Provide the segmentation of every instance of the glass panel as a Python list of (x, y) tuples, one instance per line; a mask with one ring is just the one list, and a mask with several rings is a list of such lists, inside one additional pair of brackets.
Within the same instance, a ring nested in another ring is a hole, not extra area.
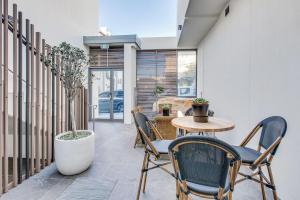
[(196, 51), (178, 51), (178, 81), (177, 85), (178, 89), (178, 96), (184, 96), (189, 97), (196, 96)]
[(123, 79), (123, 71), (113, 71), (113, 96), (113, 118), (116, 119), (123, 119), (124, 105), (124, 98)]
[(110, 71), (91, 71), (93, 78), (92, 84), (91, 85), (92, 101), (92, 105), (97, 105), (97, 109), (96, 109), (94, 114), (96, 119), (110, 119), (111, 98), (110, 87)]

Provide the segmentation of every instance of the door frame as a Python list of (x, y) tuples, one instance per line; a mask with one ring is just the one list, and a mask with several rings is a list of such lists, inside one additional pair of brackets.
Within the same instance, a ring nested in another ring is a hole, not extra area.
[[(92, 102), (92, 96), (91, 77), (91, 73), (94, 71), (110, 71), (110, 91), (112, 94), (113, 90), (114, 80), (112, 71), (121, 71), (123, 72), (123, 76), (122, 79), (123, 79), (122, 83), (123, 87), (123, 92), (124, 90), (124, 68), (116, 67), (89, 67), (88, 70), (88, 86), (89, 96), (89, 121), (93, 121), (92, 112), (93, 107)], [(113, 116), (113, 102), (110, 103), (110, 117), (109, 119), (105, 119), (95, 118), (95, 121), (109, 121), (124, 122), (124, 109), (125, 106), (124, 101), (124, 96), (123, 98), (123, 118), (121, 119), (114, 119)], [(97, 107), (98, 109), (98, 104)]]

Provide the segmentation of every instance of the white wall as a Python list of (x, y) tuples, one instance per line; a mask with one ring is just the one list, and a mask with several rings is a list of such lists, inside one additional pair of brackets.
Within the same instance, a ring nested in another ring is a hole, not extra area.
[(298, 185), (300, 158), (298, 154), (300, 150), (299, 144), (300, 136), (299, 132), (300, 128), (299, 118), (300, 104), (300, 94), (299, 90), (300, 82), (300, 4), (300, 0), (230, 0), (230, 14), (225, 18), (223, 14), (217, 23), (198, 47), (198, 66), (200, 75), (198, 95), (203, 91), (204, 96), (210, 100), (212, 109), (214, 109), (217, 116), (223, 117), (232, 120), (236, 123), (236, 129), (229, 134), (225, 133), (220, 137), (231, 143), (238, 144), (259, 121), (271, 115), (280, 115), (286, 118), (288, 123), (288, 131), (273, 162), (273, 170), (279, 195), (282, 199), (291, 200), (298, 200)]
[(147, 38), (140, 38), (141, 42), (141, 49), (145, 50), (150, 49), (148, 50), (159, 49), (177, 49), (177, 41), (176, 37), (149, 37)]
[(38, 31), (42, 33), (42, 37), (45, 38), (48, 43), (52, 45), (56, 45), (63, 41), (66, 41), (70, 43), (79, 47), (83, 47), (82, 38), (83, 35), (98, 35), (99, 5), (99, 0), (91, 0), (87, 1), (79, 0), (9, 0), (9, 11), (12, 15), (12, 4), (15, 3), (18, 5), (18, 10), (22, 11), (24, 20), (26, 18), (30, 19), (35, 26), (35, 31)]
[(134, 108), (135, 104), (135, 98), (136, 78), (136, 45), (134, 44), (124, 44), (124, 123), (126, 124), (130, 124), (133, 122), (132, 119), (131, 110)]

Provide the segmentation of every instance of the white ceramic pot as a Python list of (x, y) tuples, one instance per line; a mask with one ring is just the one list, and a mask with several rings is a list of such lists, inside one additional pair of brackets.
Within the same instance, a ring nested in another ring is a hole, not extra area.
[(86, 170), (91, 164), (94, 158), (95, 148), (95, 135), (93, 131), (87, 130), (78, 130), (75, 132), (88, 132), (91, 134), (86, 137), (74, 140), (63, 140), (58, 138), (70, 132), (67, 132), (60, 134), (55, 137), (55, 162), (58, 170), (61, 174), (66, 175), (74, 175), (82, 172)]

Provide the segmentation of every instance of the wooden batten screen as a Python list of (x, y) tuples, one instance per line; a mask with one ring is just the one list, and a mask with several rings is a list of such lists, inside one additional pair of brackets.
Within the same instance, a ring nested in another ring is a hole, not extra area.
[(122, 47), (112, 47), (108, 49), (103, 49), (90, 47), (90, 67), (98, 67), (117, 68), (123, 68), (124, 66), (124, 48)]
[(176, 87), (177, 79), (177, 54), (176, 50), (141, 50), (137, 52), (137, 105), (143, 107), (143, 110), (148, 117), (152, 118), (155, 114), (153, 111), (153, 104), (156, 100), (156, 99), (153, 93), (154, 88), (158, 85), (165, 88), (164, 96), (176, 96), (177, 92), (177, 85)]
[[(24, 18), (23, 13), (19, 11), (15, 3), (12, 10), (8, 10), (8, 0), (0, 0), (0, 8), (2, 19), (2, 26), (0, 26), (0, 61), (1, 65), (0, 76), (0, 109), (3, 111), (0, 117), (0, 196), (4, 192), (20, 183), (25, 179), (37, 173), (42, 169), (51, 164), (53, 160), (53, 145), (55, 135), (63, 131), (69, 130), (68, 110), (68, 103), (66, 100), (65, 90), (59, 76), (50, 66), (46, 66), (44, 59), (52, 49), (43, 38), (43, 34), (35, 31), (36, 29), (29, 19)], [(76, 108), (79, 109), (75, 116), (78, 126), (82, 129), (87, 129), (87, 118), (88, 102), (86, 93), (87, 89), (82, 89), (77, 98)], [(57, 56), (56, 65), (61, 65)]]

